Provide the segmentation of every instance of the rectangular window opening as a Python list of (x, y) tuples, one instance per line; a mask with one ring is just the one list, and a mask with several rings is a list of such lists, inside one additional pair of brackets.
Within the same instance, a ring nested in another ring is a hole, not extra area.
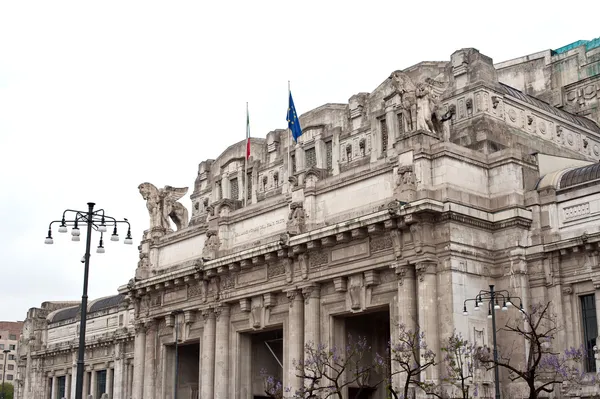
[(231, 199), (237, 200), (238, 198), (239, 200), (239, 192), (238, 179), (236, 178), (234, 178), (230, 180), (230, 187)]
[(594, 347), (596, 344), (596, 338), (598, 334), (596, 313), (595, 298), (594, 293), (589, 295), (584, 295), (580, 297), (582, 313), (582, 323), (584, 339), (584, 345), (586, 352), (586, 357), (584, 361), (586, 372), (596, 372), (596, 367), (594, 355)]
[(381, 132), (382, 153), (386, 152), (388, 148), (388, 132), (386, 119), (385, 118), (380, 120)]

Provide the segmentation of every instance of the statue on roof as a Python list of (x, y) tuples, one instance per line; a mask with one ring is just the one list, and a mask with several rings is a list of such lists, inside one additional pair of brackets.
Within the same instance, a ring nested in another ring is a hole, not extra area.
[(158, 229), (167, 232), (172, 232), (170, 225), (170, 219), (174, 222), (178, 231), (187, 227), (189, 222), (188, 212), (184, 205), (177, 201), (188, 192), (188, 187), (176, 188), (167, 185), (163, 188), (159, 189), (150, 183), (141, 183), (138, 188), (140, 193), (146, 202), (150, 218), (150, 230), (154, 230)]

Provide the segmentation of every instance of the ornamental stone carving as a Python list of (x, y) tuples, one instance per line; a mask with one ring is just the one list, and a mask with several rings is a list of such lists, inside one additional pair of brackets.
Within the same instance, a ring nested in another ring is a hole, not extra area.
[(174, 222), (178, 231), (187, 227), (189, 222), (188, 211), (178, 200), (182, 198), (188, 191), (188, 187), (179, 188), (175, 188), (168, 185), (161, 189), (157, 189), (153, 184), (145, 182), (139, 185), (138, 189), (146, 203), (150, 218), (150, 231), (151, 235), (158, 236), (161, 234), (172, 232), (169, 219)]
[(413, 223), (415, 224), (411, 224), (409, 228), (411, 233), (414, 246), (416, 252), (419, 253), (422, 251), (422, 227), (420, 223)]
[(293, 261), (291, 258), (287, 257), (283, 259), (284, 270), (286, 278), (286, 282), (290, 284), (293, 280)]
[(305, 232), (305, 214), (302, 202), (292, 202), (290, 205), (290, 210), (287, 225), (287, 232), (291, 235), (296, 235)]
[(217, 258), (218, 254), (218, 250), (221, 244), (216, 230), (208, 230), (206, 233), (206, 239), (202, 253), (202, 258), (205, 260), (211, 260)]
[(398, 167), (396, 171), (396, 181), (395, 196), (399, 201), (406, 202), (413, 202), (416, 198), (416, 181), (412, 165), (410, 166), (406, 166)]

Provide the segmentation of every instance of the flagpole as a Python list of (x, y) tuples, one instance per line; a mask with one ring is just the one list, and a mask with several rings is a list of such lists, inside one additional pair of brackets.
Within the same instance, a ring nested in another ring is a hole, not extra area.
[(244, 198), (244, 206), (245, 208), (247, 204), (248, 184), (248, 176), (247, 172), (248, 166), (248, 152), (249, 138), (250, 140), (249, 133), (249, 118), (248, 101), (246, 104), (247, 117), (246, 120), (246, 137), (245, 162), (244, 183), (244, 188), (243, 192)]
[[(289, 138), (288, 145), (288, 181), (289, 183), (291, 176), (292, 178), (292, 168), (291, 163), (290, 148), (292, 144), (292, 140), (291, 131), (289, 128), (289, 121), (288, 123), (288, 134)], [(288, 79), (288, 117), (289, 115), (290, 107), (289, 100), (291, 91), (290, 86), (290, 82)]]

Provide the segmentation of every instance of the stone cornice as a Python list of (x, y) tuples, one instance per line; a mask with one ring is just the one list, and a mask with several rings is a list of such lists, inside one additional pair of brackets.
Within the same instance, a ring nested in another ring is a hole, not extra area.
[[(178, 264), (176, 270), (151, 277), (136, 283), (133, 289), (134, 296), (143, 296), (150, 292), (184, 284), (194, 280), (208, 279), (257, 264), (262, 264), (261, 260), (265, 258), (296, 257), (313, 247), (336, 245), (363, 235), (352, 233), (367, 231), (371, 228), (387, 229), (418, 222), (423, 214), (435, 215), (436, 222), (453, 221), (493, 231), (515, 226), (529, 228), (532, 218), (531, 211), (516, 207), (504, 211), (493, 213), (477, 210), (465, 206), (428, 199), (422, 199), (403, 206), (396, 202), (390, 203), (387, 209), (382, 210), (333, 225), (324, 227), (291, 237), (287, 236), (275, 241), (219, 258), (203, 262), (199, 259)], [(126, 293), (130, 290), (124, 285), (118, 292)]]
[(584, 247), (583, 249), (590, 251), (596, 251), (600, 249), (600, 232), (596, 232), (583, 235), (543, 245), (543, 249), (539, 246), (531, 252), (532, 255), (542, 250), (547, 253), (559, 251), (561, 255), (564, 255), (570, 251), (574, 252), (579, 250), (579, 247)]
[[(59, 344), (55, 344), (49, 348), (30, 352), (33, 357), (42, 357), (40, 358), (72, 353), (79, 347), (78, 342), (78, 338)], [(128, 342), (134, 340), (133, 332), (129, 331), (126, 333), (122, 333), (115, 337), (96, 339), (92, 340), (88, 339), (86, 341), (86, 349), (112, 346), (120, 342)]]

